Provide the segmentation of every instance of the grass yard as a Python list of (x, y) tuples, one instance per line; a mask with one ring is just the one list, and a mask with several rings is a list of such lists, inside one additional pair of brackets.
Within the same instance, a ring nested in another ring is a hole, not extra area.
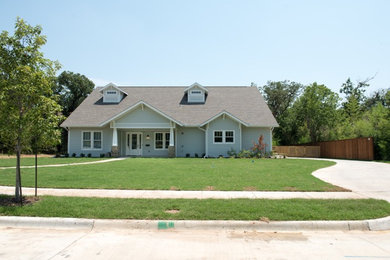
[(111, 219), (154, 219), (167, 220), (171, 219), (180, 220), (254, 220), (267, 219), (276, 221), (289, 220), (360, 220), (384, 217), (390, 215), (390, 205), (387, 201), (370, 199), (344, 200), (319, 200), (297, 199), (276, 200), (256, 199), (244, 199), (218, 200), (208, 199), (204, 200), (188, 199), (132, 199), (98, 198), (60, 197), (45, 196), (33, 204), (22, 206), (1, 206), (3, 201), (11, 197), (0, 195), (0, 215), (25, 216), (56, 217), (94, 218)]
[[(108, 159), (106, 158), (60, 158), (44, 157), (40, 157), (42, 158), (38, 158), (38, 165), (46, 165), (61, 164), (74, 163), (87, 162), (96, 161), (104, 159)], [(0, 167), (15, 167), (16, 165), (16, 158), (1, 158), (0, 161)], [(35, 158), (27, 157), (29, 158), (21, 158), (21, 165), (24, 166), (31, 166), (35, 165)]]
[[(74, 188), (132, 189), (162, 190), (251, 190), (286, 191), (338, 191), (342, 189), (313, 177), (311, 173), (317, 169), (334, 165), (334, 162), (315, 160), (289, 159), (278, 160), (272, 159), (214, 159), (180, 158), (169, 159), (159, 158), (129, 158), (125, 160), (98, 164), (71, 166), (52, 168), (40, 168), (38, 173), (39, 187)], [(15, 169), (10, 169), (0, 170), (0, 185), (15, 186)], [(23, 186), (34, 187), (34, 169), (22, 169), (22, 180)]]

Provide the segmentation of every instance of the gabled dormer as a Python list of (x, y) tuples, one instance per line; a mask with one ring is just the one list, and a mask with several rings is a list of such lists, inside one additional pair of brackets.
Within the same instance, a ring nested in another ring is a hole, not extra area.
[(206, 94), (208, 93), (207, 89), (198, 83), (196, 82), (184, 90), (185, 94), (187, 94), (187, 102), (190, 103), (204, 103), (206, 98)]
[(100, 94), (101, 92), (103, 95), (103, 103), (119, 103), (127, 94), (127, 93), (120, 89), (114, 84), (113, 83), (109, 83), (100, 90)]

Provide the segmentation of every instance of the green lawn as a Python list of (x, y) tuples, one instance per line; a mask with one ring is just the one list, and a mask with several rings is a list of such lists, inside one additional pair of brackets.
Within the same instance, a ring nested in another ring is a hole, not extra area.
[[(171, 189), (186, 190), (258, 190), (281, 191), (332, 191), (341, 189), (314, 177), (310, 174), (317, 169), (334, 165), (334, 162), (314, 160), (290, 159), (283, 159), (279, 160), (271, 159), (208, 159), (186, 158), (165, 159), (161, 158), (130, 158), (125, 160), (99, 164), (60, 167), (56, 168), (39, 168), (39, 187), (79, 188), (128, 189), (167, 190)], [(15, 169), (10, 169), (0, 170), (0, 185), (14, 186), (15, 182)], [(32, 187), (34, 183), (34, 169), (22, 169), (22, 185)]]
[[(32, 205), (22, 206), (0, 206), (0, 215), (25, 216), (58, 217), (93, 218), (114, 219), (152, 219), (201, 220), (258, 220), (263, 217), (272, 220), (359, 220), (384, 217), (390, 215), (390, 205), (387, 201), (370, 199), (348, 200), (319, 200), (297, 199), (276, 200), (256, 199), (242, 199), (218, 200), (208, 199), (204, 200), (190, 199), (132, 199), (98, 198), (60, 197), (43, 196), (41, 200)], [(175, 214), (165, 212), (172, 209), (180, 211)], [(0, 201), (7, 196), (0, 196)]]
[[(44, 157), (40, 157), (42, 158), (38, 158), (38, 165), (44, 165), (61, 164), (74, 163), (85, 162), (96, 161), (104, 159), (105, 158), (58, 158)], [(0, 161), (0, 167), (15, 167), (16, 165), (16, 158), (9, 158), (5, 159), (1, 158)], [(35, 158), (21, 158), (21, 165), (24, 166), (31, 166), (35, 165)]]

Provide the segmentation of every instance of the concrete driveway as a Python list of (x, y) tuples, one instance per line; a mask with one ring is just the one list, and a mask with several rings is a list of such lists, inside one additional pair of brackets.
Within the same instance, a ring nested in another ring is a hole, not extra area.
[(313, 172), (314, 176), (322, 180), (351, 190), (361, 195), (379, 199), (383, 199), (390, 202), (390, 164), (386, 163), (373, 162), (349, 160), (325, 159), (327, 160), (336, 162), (337, 164), (331, 167), (321, 169)]

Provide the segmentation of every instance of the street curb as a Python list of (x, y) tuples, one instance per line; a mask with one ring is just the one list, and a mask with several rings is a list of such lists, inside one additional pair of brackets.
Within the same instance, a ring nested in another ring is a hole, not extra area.
[(377, 231), (390, 230), (390, 216), (384, 218), (368, 220), (348, 221), (273, 221), (269, 222), (259, 221), (220, 221), (208, 220), (204, 221), (192, 220), (124, 220), (90, 219), (68, 218), (23, 217), (7, 216), (0, 216), (0, 227), (12, 227), (16, 228), (20, 227), (64, 229), (84, 229), (91, 230), (120, 229), (134, 229), (157, 230), (162, 230), (166, 229), (171, 230), (204, 230), (213, 229), (238, 230), (297, 231), (327, 231), (331, 230), (346, 231), (356, 230), (363, 231)]

